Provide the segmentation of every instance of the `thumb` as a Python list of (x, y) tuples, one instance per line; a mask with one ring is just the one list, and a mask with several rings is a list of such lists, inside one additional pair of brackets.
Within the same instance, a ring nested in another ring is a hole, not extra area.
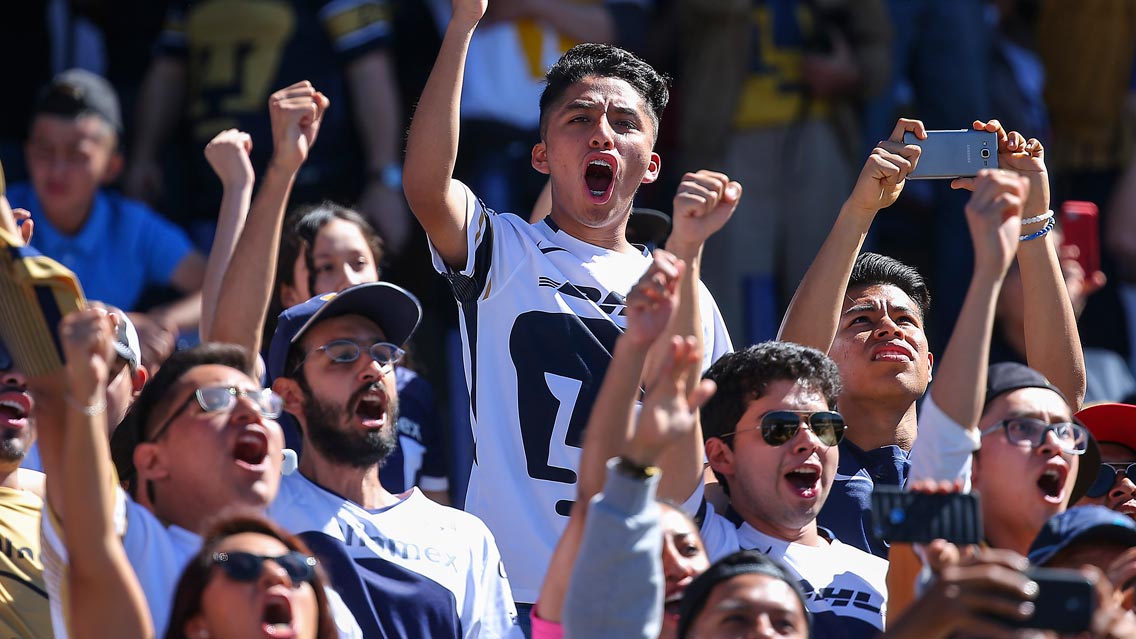
[(699, 409), (713, 396), (717, 389), (716, 384), (713, 380), (705, 379), (698, 383), (688, 397), (688, 405), (691, 411)]
[(731, 181), (726, 187), (724, 193), (724, 200), (728, 202), (735, 203), (740, 200), (742, 193), (742, 186), (739, 182)]

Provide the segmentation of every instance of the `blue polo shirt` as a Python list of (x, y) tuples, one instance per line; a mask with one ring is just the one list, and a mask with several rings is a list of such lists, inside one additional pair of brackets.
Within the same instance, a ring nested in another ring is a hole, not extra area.
[(818, 524), (832, 531), (841, 542), (884, 559), (888, 559), (888, 544), (874, 534), (871, 511), (871, 496), (875, 485), (903, 486), (909, 474), (910, 464), (908, 453), (897, 446), (891, 445), (868, 451), (862, 450), (845, 437), (839, 444), (839, 463), (830, 493), (817, 519)]
[(151, 286), (167, 286), (176, 268), (193, 248), (185, 231), (145, 205), (107, 190), (101, 190), (96, 194), (89, 217), (77, 234), (68, 236), (52, 226), (45, 216), (32, 186), (28, 182), (10, 186), (7, 196), (12, 206), (27, 209), (35, 223), (31, 245), (74, 272), (79, 279), (86, 297), (114, 305), (132, 312), (144, 290)]

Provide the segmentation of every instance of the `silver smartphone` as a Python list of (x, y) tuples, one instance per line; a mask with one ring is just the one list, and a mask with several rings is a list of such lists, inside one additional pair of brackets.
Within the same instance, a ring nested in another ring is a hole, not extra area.
[(997, 135), (991, 132), (962, 129), (964, 130), (939, 130), (927, 131), (927, 139), (918, 140), (912, 132), (905, 132), (904, 143), (918, 145), (922, 150), (914, 171), (908, 175), (908, 179), (951, 179), (961, 177), (973, 177), (982, 169), (997, 168)]

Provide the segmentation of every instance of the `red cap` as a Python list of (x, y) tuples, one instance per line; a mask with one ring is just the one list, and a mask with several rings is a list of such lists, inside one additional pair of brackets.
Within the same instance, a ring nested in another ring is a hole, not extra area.
[(1121, 444), (1136, 451), (1136, 406), (1127, 404), (1115, 403), (1102, 403), (1084, 409), (1076, 413), (1076, 417), (1085, 425), (1100, 443), (1108, 442)]

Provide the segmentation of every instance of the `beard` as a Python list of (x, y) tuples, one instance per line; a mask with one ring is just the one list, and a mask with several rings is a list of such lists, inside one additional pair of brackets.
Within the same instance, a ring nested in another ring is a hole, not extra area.
[(24, 433), (13, 430), (4, 429), (0, 434), (0, 462), (21, 462), (25, 457), (28, 451), (29, 445)]
[[(362, 431), (351, 425), (353, 415), (343, 408), (322, 402), (313, 395), (310, 388), (303, 388), (307, 397), (303, 410), (308, 438), (312, 447), (330, 462), (355, 468), (368, 468), (382, 463), (397, 447), (398, 398), (393, 394), (387, 396), (386, 424), (379, 430)], [(346, 406), (355, 406), (361, 396), (372, 390), (372, 384), (361, 388), (352, 395)]]

